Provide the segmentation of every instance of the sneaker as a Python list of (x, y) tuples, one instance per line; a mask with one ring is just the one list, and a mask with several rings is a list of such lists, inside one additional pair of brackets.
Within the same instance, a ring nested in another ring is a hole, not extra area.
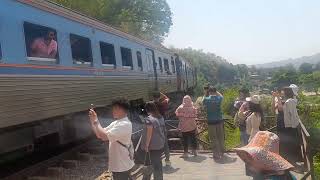
[(166, 167), (171, 166), (171, 164), (170, 160), (165, 160), (165, 165), (168, 166)]

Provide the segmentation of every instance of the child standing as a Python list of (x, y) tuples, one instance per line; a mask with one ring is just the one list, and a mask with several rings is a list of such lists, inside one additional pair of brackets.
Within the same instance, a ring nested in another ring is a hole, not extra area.
[(179, 126), (178, 128), (182, 131), (184, 150), (184, 155), (181, 157), (185, 158), (188, 157), (188, 150), (189, 142), (191, 142), (193, 156), (197, 156), (196, 148), (197, 148), (196, 134), (196, 130), (197, 128), (195, 118), (196, 120), (197, 114), (197, 110), (194, 106), (192, 100), (190, 96), (186, 95), (183, 99), (183, 103), (177, 108), (175, 113), (176, 115), (179, 119)]

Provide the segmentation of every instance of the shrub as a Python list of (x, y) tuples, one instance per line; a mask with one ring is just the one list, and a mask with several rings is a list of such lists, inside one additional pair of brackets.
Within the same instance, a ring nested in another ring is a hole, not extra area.
[(235, 113), (234, 102), (237, 98), (239, 93), (238, 94), (239, 89), (237, 88), (230, 88), (223, 91), (224, 100), (223, 98), (222, 109), (222, 110), (225, 115), (228, 115), (233, 117)]

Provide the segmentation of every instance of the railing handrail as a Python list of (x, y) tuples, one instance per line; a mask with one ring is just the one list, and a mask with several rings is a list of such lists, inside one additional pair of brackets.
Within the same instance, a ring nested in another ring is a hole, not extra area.
[(309, 139), (310, 135), (305, 126), (302, 122), (303, 121), (299, 120), (299, 123), (302, 131), (305, 135), (305, 137), (306, 135)]

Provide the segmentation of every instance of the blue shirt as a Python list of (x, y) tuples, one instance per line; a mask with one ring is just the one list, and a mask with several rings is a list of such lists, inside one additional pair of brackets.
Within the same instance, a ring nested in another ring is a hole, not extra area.
[(222, 119), (222, 114), (221, 105), (223, 98), (222, 96), (211, 95), (207, 97), (204, 97), (203, 102), (204, 105), (206, 109), (207, 114), (208, 124), (216, 124), (222, 122), (223, 118)]

